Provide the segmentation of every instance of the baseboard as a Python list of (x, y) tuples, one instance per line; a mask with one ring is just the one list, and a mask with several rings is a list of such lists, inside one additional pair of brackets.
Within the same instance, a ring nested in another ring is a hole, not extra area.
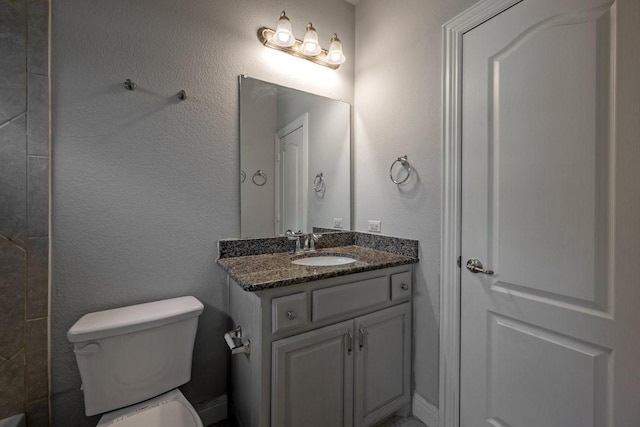
[[(202, 421), (204, 426), (208, 426), (227, 419), (227, 396), (224, 394), (211, 400), (194, 405), (196, 410)], [(438, 427), (439, 418), (438, 409), (417, 393), (414, 393), (413, 402), (413, 416), (417, 418), (429, 427)]]
[(227, 398), (226, 393), (213, 399), (194, 405), (194, 407), (202, 421), (204, 426), (209, 426), (213, 424), (227, 419)]
[(413, 416), (417, 418), (429, 427), (438, 427), (439, 421), (439, 412), (438, 408), (430, 403), (420, 395), (414, 392), (413, 403)]

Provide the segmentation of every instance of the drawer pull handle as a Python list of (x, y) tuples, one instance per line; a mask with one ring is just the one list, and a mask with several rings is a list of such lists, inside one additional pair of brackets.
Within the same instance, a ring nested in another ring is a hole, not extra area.
[(347, 334), (347, 348), (348, 354), (349, 356), (352, 352), (353, 348), (353, 335), (351, 331), (349, 330)]
[(361, 352), (366, 344), (365, 339), (366, 341), (366, 330), (362, 327), (360, 327), (359, 330), (359, 348)]
[(401, 287), (401, 289), (406, 291), (407, 289), (408, 291), (409, 287), (407, 284), (402, 284)]
[(290, 320), (294, 320), (297, 316), (297, 314), (293, 311), (287, 311), (287, 318)]

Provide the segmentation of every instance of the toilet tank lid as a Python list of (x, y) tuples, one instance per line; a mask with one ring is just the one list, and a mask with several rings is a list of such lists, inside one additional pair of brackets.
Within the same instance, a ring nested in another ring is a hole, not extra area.
[(67, 332), (69, 342), (74, 343), (100, 339), (106, 337), (120, 335), (151, 328), (193, 317), (199, 316), (202, 312), (204, 307), (202, 303), (193, 296), (180, 297), (101, 311), (87, 314), (80, 318)]

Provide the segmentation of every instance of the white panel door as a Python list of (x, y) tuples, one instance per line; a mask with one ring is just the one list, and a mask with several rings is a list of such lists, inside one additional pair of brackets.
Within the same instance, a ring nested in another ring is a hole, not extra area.
[[(615, 282), (615, 209), (619, 201), (615, 199), (615, 4), (601, 0), (524, 0), (463, 35), (461, 313), (461, 426), (550, 427), (639, 426), (640, 385), (625, 383), (623, 367), (640, 369), (637, 332), (640, 301), (623, 300)], [(466, 263), (477, 258), (491, 274), (468, 271)], [(634, 392), (637, 405), (616, 405), (616, 399)], [(631, 326), (637, 329), (632, 339), (625, 335)]]
[(307, 208), (308, 190), (307, 166), (308, 162), (308, 115), (305, 114), (280, 130), (276, 134), (276, 202), (276, 222), (275, 227), (277, 235), (283, 235), (286, 230), (306, 231), (308, 207)]

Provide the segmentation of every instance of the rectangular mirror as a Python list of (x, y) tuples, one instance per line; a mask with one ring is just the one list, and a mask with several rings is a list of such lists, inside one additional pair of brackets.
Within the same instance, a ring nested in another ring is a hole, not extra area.
[[(240, 149), (241, 237), (266, 237), (283, 235), (286, 230), (309, 232), (315, 227), (349, 230), (351, 222), (351, 169), (350, 104), (262, 81), (240, 76)], [(342, 223), (342, 228), (336, 226), (336, 221)]]

